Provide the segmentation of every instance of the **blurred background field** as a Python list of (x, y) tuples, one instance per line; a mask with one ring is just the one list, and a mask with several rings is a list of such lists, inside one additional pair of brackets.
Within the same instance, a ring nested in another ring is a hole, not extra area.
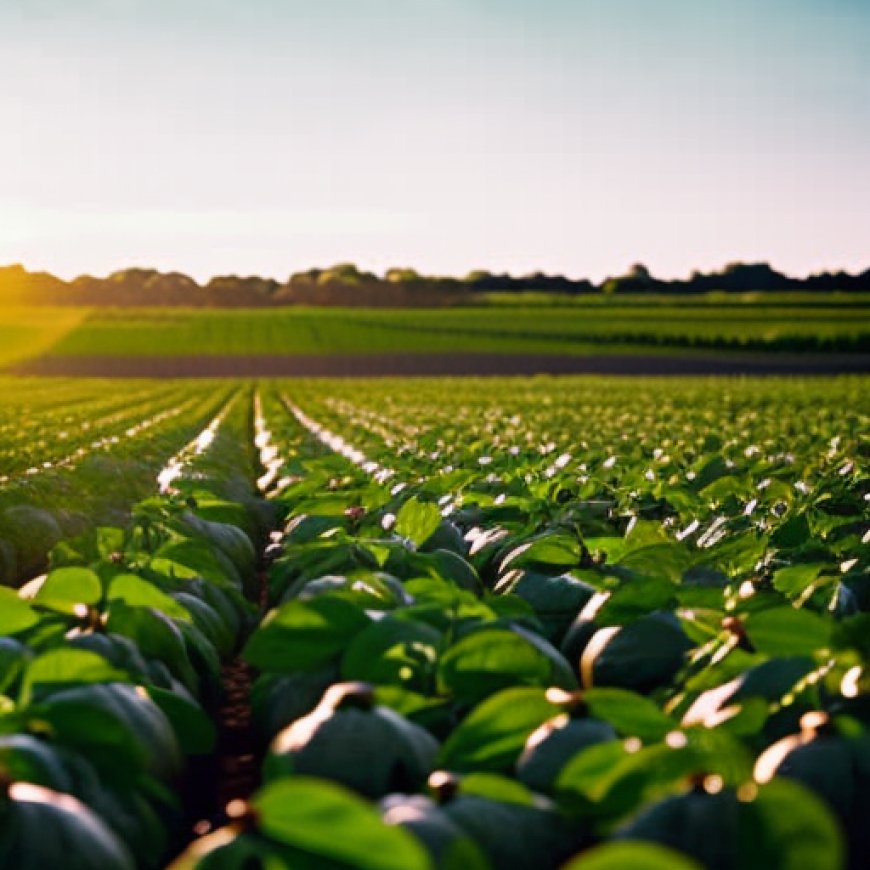
[(109, 356), (114, 357), (417, 353), (598, 354), (733, 352), (870, 352), (870, 306), (863, 296), (848, 295), (776, 294), (682, 298), (663, 296), (586, 297), (567, 301), (544, 294), (510, 295), (491, 294), (484, 305), (413, 309), (296, 307), (252, 309), (14, 307), (0, 314), (0, 367), (39, 357)]

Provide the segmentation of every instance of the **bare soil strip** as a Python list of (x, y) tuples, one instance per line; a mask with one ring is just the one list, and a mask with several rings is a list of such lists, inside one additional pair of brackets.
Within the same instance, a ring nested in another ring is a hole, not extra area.
[(870, 372), (870, 354), (785, 354), (713, 356), (648, 354), (644, 355), (583, 355), (571, 356), (477, 353), (439, 354), (399, 354), (116, 357), (108, 356), (43, 357), (30, 360), (9, 369), (12, 374), (56, 376), (147, 378), (248, 377), (365, 377), (398, 376), (581, 374), (633, 375), (823, 375)]
[[(222, 703), (216, 712), (218, 740), (215, 753), (195, 761), (191, 771), (190, 784), (184, 801), (189, 810), (187, 814), (189, 829), (176, 845), (175, 852), (181, 851), (192, 839), (227, 823), (226, 806), (234, 800), (248, 798), (259, 788), (263, 749), (252, 720), (251, 691), (255, 674), (253, 668), (243, 660), (240, 653), (222, 667)], [(260, 611), (264, 612), (267, 605), (266, 570), (258, 574)]]
[(260, 752), (252, 726), (250, 697), (252, 680), (252, 668), (239, 658), (224, 667), (222, 677), (224, 692), (224, 702), (219, 712), (219, 737), (215, 794), (216, 810), (220, 813), (231, 800), (248, 798), (259, 785)]

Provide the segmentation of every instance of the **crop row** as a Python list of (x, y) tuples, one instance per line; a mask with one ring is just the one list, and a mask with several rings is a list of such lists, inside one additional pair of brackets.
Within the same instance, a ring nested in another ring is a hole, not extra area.
[(53, 456), (28, 472), (8, 475), (0, 483), (0, 584), (15, 586), (39, 572), (44, 565), (48, 552), (58, 541), (99, 525), (124, 524), (130, 517), (130, 506), (153, 490), (155, 479), (170, 456), (193, 437), (239, 387), (231, 386), (197, 391), (188, 387), (183, 391), (169, 390), (108, 431), (81, 430), (75, 439), (79, 446), (69, 452), (68, 439), (58, 437), (66, 430), (63, 426), (54, 428), (51, 418), (45, 420), (46, 437), (65, 446), (47, 453)]
[(269, 524), (268, 513), (247, 487), (241, 500), (234, 500), (241, 476), (250, 481), (255, 470), (247, 447), (249, 424), (246, 402), (233, 403), (203, 450), (185, 455), (170, 486), (135, 505), (127, 528), (101, 527), (59, 543), (52, 551), (50, 570), (18, 590), (0, 589), (0, 693), (0, 866), (24, 869), (52, 866), (100, 870), (160, 867), (189, 822), (190, 808), (179, 799), (197, 782), (190, 775), (190, 762), (212, 753), (217, 733), (211, 715), (221, 699), (221, 663), (234, 654), (256, 612), (246, 597), (255, 592), (256, 551)]
[(157, 388), (153, 387), (146, 389), (132, 389), (128, 394), (115, 392), (88, 400), (68, 394), (62, 404), (36, 410), (28, 405), (7, 400), (0, 426), (0, 484), (4, 484), (16, 474), (29, 473), (54, 465), (95, 441), (117, 437), (142, 421), (191, 398), (190, 390)]
[[(303, 387), (290, 396), (268, 391), (261, 402), (263, 446), (278, 443), (284, 466), (274, 468), (272, 498), (289, 517), (270, 552), (269, 595), (273, 609), (245, 647), (244, 656), (261, 674), (253, 688), (254, 719), (267, 746), (261, 793), (232, 807), (233, 823), (196, 842), (174, 867), (311, 866), (348, 867), (558, 867), (575, 855), (571, 867), (864, 867), (870, 855), (865, 826), (870, 741), (866, 735), (867, 577), (860, 531), (865, 480), (856, 443), (831, 444), (795, 490), (791, 463), (765, 442), (741, 446), (745, 468), (735, 468), (736, 446), (705, 434), (706, 451), (725, 451), (726, 457), (693, 456), (670, 501), (648, 512), (622, 510), (623, 480), (611, 472), (628, 457), (582, 470), (547, 443), (483, 454), (469, 429), (436, 445), (409, 441), (409, 410), (393, 429), (386, 414), (314, 399)], [(745, 499), (725, 492), (763, 466), (772, 479)], [(326, 423), (310, 409), (332, 405), (341, 411)], [(664, 445), (676, 454), (676, 467), (686, 462), (687, 445)], [(435, 405), (433, 433), (443, 432), (445, 411)], [(697, 515), (690, 532), (666, 520)]]
[(602, 348), (611, 353), (631, 349), (692, 347), (699, 351), (745, 351), (857, 350), (867, 353), (869, 328), (866, 308), (856, 299), (851, 305), (753, 301), (697, 305), (698, 300), (641, 300), (637, 305), (615, 297), (605, 304), (589, 299), (551, 306), (522, 304), (514, 296), (509, 306), (462, 306), (421, 309), (358, 308), (186, 309), (116, 309), (97, 310), (49, 348), (49, 356), (116, 356), (266, 354), (476, 352), (574, 354)]
[[(55, 546), (49, 573), (16, 593), (0, 589), (0, 776), (0, 862), (3, 866), (158, 867), (202, 813), (214, 824), (172, 864), (173, 869), (314, 867), (389, 870), (424, 868), (831, 868), (867, 866), (870, 753), (867, 662), (870, 583), (867, 566), (865, 411), (858, 381), (796, 382), (728, 382), (711, 398), (712, 382), (620, 384), (579, 380), (268, 385), (225, 393), (201, 420), (200, 431), (164, 454), (159, 494), (137, 504), (127, 529), (98, 529)], [(252, 720), (262, 749), (262, 789), (227, 806), (227, 824), (202, 799), (207, 762), (183, 763), (213, 752), (222, 667), (238, 650), (255, 673)], [(258, 547), (274, 524), (264, 588), (255, 583)]]

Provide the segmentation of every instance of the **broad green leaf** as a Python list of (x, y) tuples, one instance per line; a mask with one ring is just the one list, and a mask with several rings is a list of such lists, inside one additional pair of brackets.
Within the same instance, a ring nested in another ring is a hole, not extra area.
[(622, 557), (618, 563), (621, 567), (627, 568), (638, 573), (644, 577), (659, 578), (673, 581), (677, 581), (691, 564), (692, 556), (684, 544), (669, 541), (655, 544), (632, 550)]
[(738, 535), (726, 537), (722, 542), (718, 543), (703, 551), (704, 555), (704, 563), (720, 569), (730, 576), (739, 575), (752, 570), (765, 553), (768, 545), (768, 540), (766, 536), (759, 536), (752, 531)]
[(370, 618), (355, 605), (337, 596), (323, 595), (307, 601), (295, 600), (289, 602), (267, 616), (259, 629), (252, 635), (243, 652), (244, 659), (261, 670), (291, 673), (318, 668), (332, 661), (347, 647), (353, 638), (369, 624)]
[(778, 569), (773, 573), (773, 585), (777, 590), (790, 597), (795, 597), (800, 595), (811, 585), (826, 566), (818, 563), (800, 564)]
[(665, 735), (676, 727), (676, 723), (668, 716), (649, 698), (631, 691), (617, 688), (593, 688), (584, 692), (583, 699), (594, 716), (609, 722), (621, 735), (637, 737), (644, 741), (655, 741), (663, 739)]
[(109, 601), (121, 601), (132, 607), (152, 607), (169, 617), (187, 621), (191, 621), (191, 615), (183, 605), (160, 590), (157, 586), (135, 575), (126, 573), (114, 576), (110, 583), (107, 596)]
[(617, 563), (629, 549), (626, 539), (613, 536), (602, 536), (600, 537), (589, 537), (585, 538), (584, 542), (589, 552), (594, 554), (601, 553), (606, 555), (608, 563)]
[(388, 615), (363, 629), (349, 644), (343, 656), (341, 668), (343, 677), (348, 680), (359, 680), (380, 685), (391, 684), (426, 692), (430, 678), (434, 671), (442, 634), (427, 624)]
[(124, 635), (133, 640), (145, 656), (158, 659), (164, 663), (174, 675), (178, 677), (191, 692), (196, 693), (199, 689), (199, 679), (191, 663), (180, 627), (160, 612), (148, 607), (131, 607), (120, 601), (111, 602), (108, 612), (107, 631)]
[(742, 866), (748, 870), (811, 870), (840, 870), (844, 865), (844, 846), (839, 826), (825, 803), (808, 789), (793, 780), (778, 777), (758, 790), (758, 796), (744, 807), (745, 822), (740, 826)]
[(577, 539), (563, 534), (549, 534), (521, 544), (512, 550), (501, 560), (501, 570), (531, 566), (560, 568), (577, 566), (580, 562), (581, 554), (580, 545)]
[(29, 648), (10, 637), (0, 635), (0, 695), (6, 694), (16, 684), (24, 669), (32, 653)]
[(252, 797), (251, 803), (257, 814), (259, 829), (270, 838), (326, 860), (336, 861), (359, 870), (432, 870), (427, 852), (414, 836), (401, 827), (385, 824), (371, 805), (349, 791), (330, 782), (299, 776), (274, 782)]
[(102, 560), (108, 560), (114, 553), (123, 552), (125, 548), (126, 534), (123, 529), (114, 527), (99, 527), (80, 535), (60, 542), (51, 550), (50, 561), (52, 568), (76, 565), (86, 565)]
[(212, 545), (202, 540), (186, 539), (165, 544), (161, 546), (149, 563), (149, 567), (156, 572), (183, 579), (201, 577), (219, 586), (231, 586), (239, 588), (241, 584), (238, 573), (233, 565), (223, 553)]
[(704, 870), (699, 864), (689, 857), (668, 847), (654, 843), (625, 841), (608, 843), (583, 852), (564, 866), (563, 870)]
[(714, 454), (708, 458), (696, 473), (695, 477), (691, 483), (691, 488), (700, 493), (711, 484), (719, 478), (729, 475), (730, 471), (728, 464), (722, 456), (718, 454)]
[(515, 779), (491, 773), (481, 772), (475, 772), (462, 778), (460, 786), (461, 795), (471, 795), (505, 803), (517, 804), (524, 806), (536, 806), (535, 796), (531, 791)]
[(624, 540), (628, 552), (635, 551), (662, 543), (666, 543), (670, 540), (667, 532), (660, 522), (640, 519), (633, 523)]
[(445, 690), (464, 700), (474, 702), (502, 689), (512, 686), (529, 685), (546, 686), (550, 684), (553, 667), (547, 657), (526, 640), (513, 631), (500, 628), (490, 628), (476, 631), (461, 639), (444, 653), (440, 662), (439, 679)]
[(14, 635), (30, 628), (39, 622), (39, 617), (28, 602), (23, 600), (11, 589), (0, 587), (0, 636)]
[(122, 671), (115, 668), (103, 657), (90, 651), (66, 648), (58, 648), (44, 653), (32, 660), (26, 670), (22, 684), (20, 698), (22, 706), (28, 704), (36, 690), (50, 691), (73, 684), (107, 683), (128, 681), (128, 676)]
[(626, 624), (653, 611), (665, 609), (675, 600), (677, 589), (676, 585), (668, 579), (657, 577), (638, 577), (614, 590), (598, 611), (595, 622), (601, 626)]
[(438, 761), (440, 766), (457, 771), (498, 771), (511, 769), (529, 736), (545, 722), (562, 712), (562, 708), (555, 702), (548, 700), (546, 690), (539, 688), (510, 688), (496, 694), (479, 704), (452, 732), (442, 746)]
[(821, 649), (829, 647), (832, 639), (832, 622), (823, 616), (807, 610), (801, 610), (790, 607), (779, 607), (751, 613), (745, 618), (745, 629), (751, 643), (759, 652), (773, 656), (792, 656), (811, 655)]
[(721, 732), (701, 728), (685, 730), (664, 742), (638, 747), (630, 741), (601, 743), (582, 750), (569, 760), (558, 775), (557, 790), (560, 800), (567, 809), (604, 818), (621, 817), (651, 800), (680, 786), (687, 777), (699, 774), (717, 774), (726, 784), (739, 785), (751, 775), (752, 757), (738, 739)]
[(102, 584), (98, 575), (88, 568), (76, 567), (62, 567), (54, 570), (49, 573), (34, 597), (35, 602), (54, 609), (71, 610), (74, 605), (83, 604), (90, 606), (98, 605), (102, 597)]
[(433, 535), (440, 525), (442, 517), (437, 505), (430, 502), (421, 502), (414, 497), (404, 503), (396, 517), (395, 530), (398, 534), (414, 543), (419, 548)]

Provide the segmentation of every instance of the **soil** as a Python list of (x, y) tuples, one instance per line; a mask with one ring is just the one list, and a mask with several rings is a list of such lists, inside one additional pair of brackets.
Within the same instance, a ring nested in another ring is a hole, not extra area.
[[(218, 740), (214, 754), (193, 761), (185, 803), (189, 807), (188, 822), (191, 828), (178, 844), (177, 852), (185, 847), (192, 838), (227, 824), (226, 806), (233, 800), (249, 798), (259, 787), (263, 748), (252, 722), (251, 690), (255, 672), (238, 654), (234, 659), (224, 664), (221, 675), (222, 689), (221, 705), (216, 712)], [(266, 574), (261, 571), (258, 577), (261, 610), (265, 610), (267, 599)]]
[(14, 374), (90, 377), (206, 378), (211, 377), (355, 377), (404, 376), (580, 374), (635, 375), (823, 375), (853, 373), (870, 373), (870, 354), (679, 355), (652, 354), (640, 355), (587, 355), (567, 356), (481, 353), (477, 354), (422, 354), (339, 355), (175, 356), (152, 357), (54, 356), (33, 359), (8, 370)]

